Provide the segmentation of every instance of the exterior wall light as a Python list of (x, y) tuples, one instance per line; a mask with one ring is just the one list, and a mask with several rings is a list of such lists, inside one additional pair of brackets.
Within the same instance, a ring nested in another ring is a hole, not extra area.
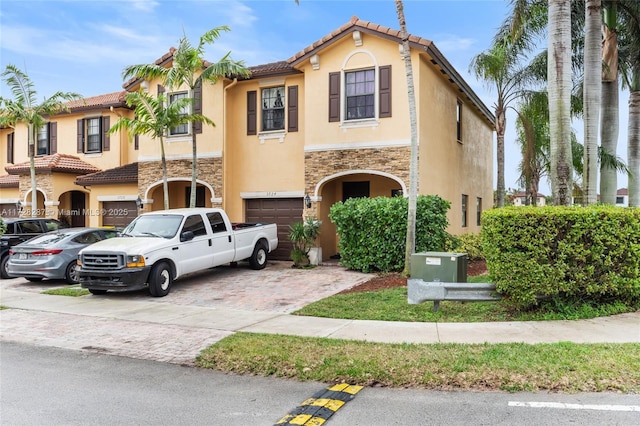
[(307, 193), (304, 198), (304, 200), (306, 208), (310, 208), (311, 206), (311, 199), (309, 195)]

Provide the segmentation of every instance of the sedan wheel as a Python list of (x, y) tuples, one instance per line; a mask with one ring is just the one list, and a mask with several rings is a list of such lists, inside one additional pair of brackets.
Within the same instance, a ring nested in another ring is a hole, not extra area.
[(65, 280), (70, 284), (76, 284), (79, 282), (79, 278), (77, 270), (77, 262), (75, 261), (71, 261), (73, 262), (70, 262), (66, 269), (65, 274)]

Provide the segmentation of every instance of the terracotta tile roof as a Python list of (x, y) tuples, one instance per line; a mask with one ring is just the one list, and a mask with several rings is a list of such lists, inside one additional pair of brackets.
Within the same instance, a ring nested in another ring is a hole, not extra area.
[(65, 105), (72, 111), (79, 111), (100, 108), (108, 108), (112, 106), (117, 107), (126, 107), (125, 98), (127, 91), (120, 91), (111, 93), (94, 96), (68, 102)]
[(257, 78), (269, 75), (268, 76), (285, 74), (300, 73), (300, 71), (296, 69), (292, 66), (286, 61), (280, 61), (254, 66), (249, 67), (251, 74), (251, 78)]
[(4, 176), (0, 176), (0, 188), (18, 188), (19, 186), (19, 176), (15, 175), (2, 175)]
[(84, 186), (91, 185), (111, 184), (118, 183), (137, 183), (138, 179), (138, 162), (122, 166), (78, 177), (75, 182), (78, 185)]
[[(56, 154), (45, 156), (35, 158), (35, 165), (36, 171), (47, 171), (67, 173), (82, 174), (93, 173), (101, 170), (90, 164), (83, 161), (77, 157), (65, 154), (56, 153)], [(10, 175), (22, 175), (30, 173), (30, 163), (27, 161), (14, 165), (6, 166), (5, 169)]]
[(628, 190), (627, 188), (621, 188), (617, 190), (617, 195), (620, 196), (625, 196), (629, 195)]
[[(367, 21), (361, 20), (356, 16), (353, 16), (350, 21), (297, 53), (286, 61), (293, 65), (309, 56), (320, 47), (334, 42), (354, 31), (361, 30), (365, 32), (374, 33), (379, 36), (384, 36), (388, 38), (396, 39), (399, 43), (402, 41), (400, 37), (400, 31)], [(424, 49), (432, 45), (431, 41), (417, 36), (409, 35), (409, 39), (410, 43), (423, 46)]]

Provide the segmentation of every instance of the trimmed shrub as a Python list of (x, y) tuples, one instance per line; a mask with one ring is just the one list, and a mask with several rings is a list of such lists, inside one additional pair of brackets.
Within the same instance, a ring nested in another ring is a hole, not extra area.
[(468, 234), (454, 235), (449, 235), (445, 247), (446, 252), (466, 253), (467, 257), (470, 261), (477, 260), (484, 260), (485, 258), (482, 247), (482, 240), (480, 234), (466, 233)]
[(536, 305), (539, 298), (581, 299), (595, 301), (620, 300), (624, 302), (640, 299), (640, 210), (607, 206), (585, 207), (510, 207), (485, 211), (482, 218), (483, 228), (481, 234), (489, 274), (498, 291), (508, 296), (508, 301), (520, 307)]
[[(404, 267), (408, 204), (408, 200), (403, 197), (377, 197), (375, 198), (354, 198), (334, 204), (330, 209), (329, 218), (335, 224), (339, 238), (340, 264), (348, 268), (365, 272), (378, 271), (386, 272), (401, 271)], [(437, 196), (419, 196), (417, 200), (416, 219), (416, 252), (425, 251), (442, 251), (447, 237), (446, 228), (448, 224), (446, 214), (451, 204)]]

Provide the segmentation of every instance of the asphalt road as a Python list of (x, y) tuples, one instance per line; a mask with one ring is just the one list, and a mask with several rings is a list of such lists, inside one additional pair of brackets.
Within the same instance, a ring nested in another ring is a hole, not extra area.
[[(303, 383), (272, 378), (238, 376), (174, 364), (3, 341), (0, 351), (0, 424), (7, 426), (20, 425), (224, 425), (272, 425), (312, 395), (329, 385), (321, 383)], [(555, 394), (452, 392), (398, 389), (365, 388), (335, 413), (326, 424), (333, 426), (348, 425), (465, 425), (640, 425), (640, 396), (608, 393), (568, 395)]]

